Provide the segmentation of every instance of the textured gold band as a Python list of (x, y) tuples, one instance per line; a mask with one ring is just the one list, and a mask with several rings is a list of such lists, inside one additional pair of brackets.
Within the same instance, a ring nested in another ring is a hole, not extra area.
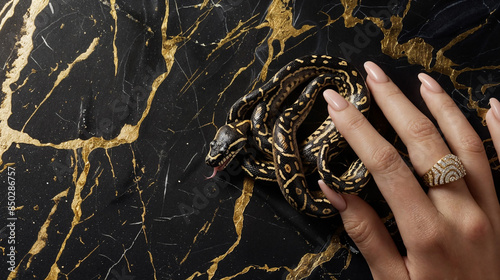
[(452, 154), (448, 154), (441, 158), (428, 172), (423, 175), (423, 181), (428, 187), (432, 187), (452, 182), (464, 177), (466, 173), (465, 169), (462, 163), (458, 157)]

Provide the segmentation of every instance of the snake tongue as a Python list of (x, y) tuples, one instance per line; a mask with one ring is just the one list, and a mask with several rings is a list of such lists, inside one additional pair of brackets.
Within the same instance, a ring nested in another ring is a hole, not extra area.
[(206, 175), (205, 178), (206, 180), (211, 179), (215, 177), (218, 171), (220, 171), (224, 169), (224, 166), (216, 166), (218, 167), (214, 167), (212, 175), (208, 177)]

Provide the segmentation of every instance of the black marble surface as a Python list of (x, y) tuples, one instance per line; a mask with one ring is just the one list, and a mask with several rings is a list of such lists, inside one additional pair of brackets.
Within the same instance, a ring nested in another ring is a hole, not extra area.
[[(1, 279), (370, 279), (369, 270), (361, 255), (343, 231), (339, 218), (320, 220), (301, 215), (285, 202), (276, 183), (252, 182), (235, 163), (213, 180), (204, 179), (212, 170), (203, 162), (209, 143), (235, 100), (261, 84), (292, 59), (311, 53), (344, 57), (361, 70), (363, 61), (371, 60), (379, 64), (419, 108), (426, 111), (418, 93), (419, 83), (416, 74), (425, 71), (438, 80), (457, 103), (484, 140), (495, 178), (499, 178), (499, 164), (484, 122), (489, 98), (500, 94), (500, 33), (498, 1), (349, 1), (249, 1), (245, 0), (147, 1), (4, 0), (0, 4), (0, 77), (2, 92), (0, 111), (0, 154), (1, 158), (0, 219)], [(386, 205), (372, 185), (362, 196), (376, 208), (397, 240), (397, 230)], [(381, 129), (385, 136), (404, 152), (404, 146), (390, 130)], [(384, 121), (375, 109), (370, 120), (383, 128)]]

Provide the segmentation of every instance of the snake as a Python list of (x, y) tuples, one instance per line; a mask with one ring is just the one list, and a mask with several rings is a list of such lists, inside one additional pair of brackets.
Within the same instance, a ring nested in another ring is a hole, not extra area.
[[(342, 193), (358, 193), (368, 182), (370, 178), (368, 170), (358, 158), (351, 164), (345, 173), (338, 177), (329, 169), (330, 160), (339, 154), (339, 147), (344, 147), (344, 140), (329, 117), (302, 143), (298, 145), (296, 134), (299, 127), (310, 112), (318, 94), (328, 87), (333, 87), (365, 115), (369, 112), (370, 98), (368, 90), (360, 73), (344, 59), (323, 55), (310, 55), (293, 60), (282, 68), (262, 86), (242, 96), (231, 106), (224, 125), (219, 128), (209, 146), (209, 151), (205, 159), (206, 163), (214, 168), (211, 178), (226, 167), (240, 151), (255, 147), (261, 157), (254, 153), (246, 157), (241, 166), (249, 176), (259, 180), (277, 181), (283, 195), (289, 204), (299, 211), (307, 215), (320, 218), (329, 218), (337, 213), (321, 192), (310, 191), (307, 185), (305, 165), (313, 165), (327, 185)], [(300, 85), (307, 83), (297, 99), (291, 106), (280, 112), (280, 108), (287, 97)]]

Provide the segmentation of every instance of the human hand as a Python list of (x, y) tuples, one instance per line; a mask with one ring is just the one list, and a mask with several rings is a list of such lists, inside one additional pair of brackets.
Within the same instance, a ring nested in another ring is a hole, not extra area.
[[(401, 256), (389, 233), (373, 208), (360, 198), (353, 195), (338, 194), (320, 181), (321, 188), (334, 207), (339, 210), (346, 231), (356, 244), (369, 266), (374, 279), (498, 279), (500, 275), (500, 208), (488, 160), (481, 140), (454, 102), (431, 76), (422, 73), (418, 77), (422, 83), (420, 90), (422, 97), (445, 137), (446, 143), (432, 122), (414, 106), (376, 64), (367, 61), (365, 68), (368, 74), (367, 83), (375, 101), (407, 147), (410, 159), (418, 176), (422, 176), (445, 155), (452, 153), (460, 158), (467, 173), (465, 177), (452, 182), (431, 187), (426, 193), (394, 147), (377, 132), (361, 113), (333, 90), (326, 90), (324, 94), (332, 120), (371, 173), (378, 187), (392, 210), (407, 252), (406, 256)], [(500, 103), (493, 98), (490, 103), (492, 107), (487, 114), (486, 119), (496, 150), (500, 152)]]

